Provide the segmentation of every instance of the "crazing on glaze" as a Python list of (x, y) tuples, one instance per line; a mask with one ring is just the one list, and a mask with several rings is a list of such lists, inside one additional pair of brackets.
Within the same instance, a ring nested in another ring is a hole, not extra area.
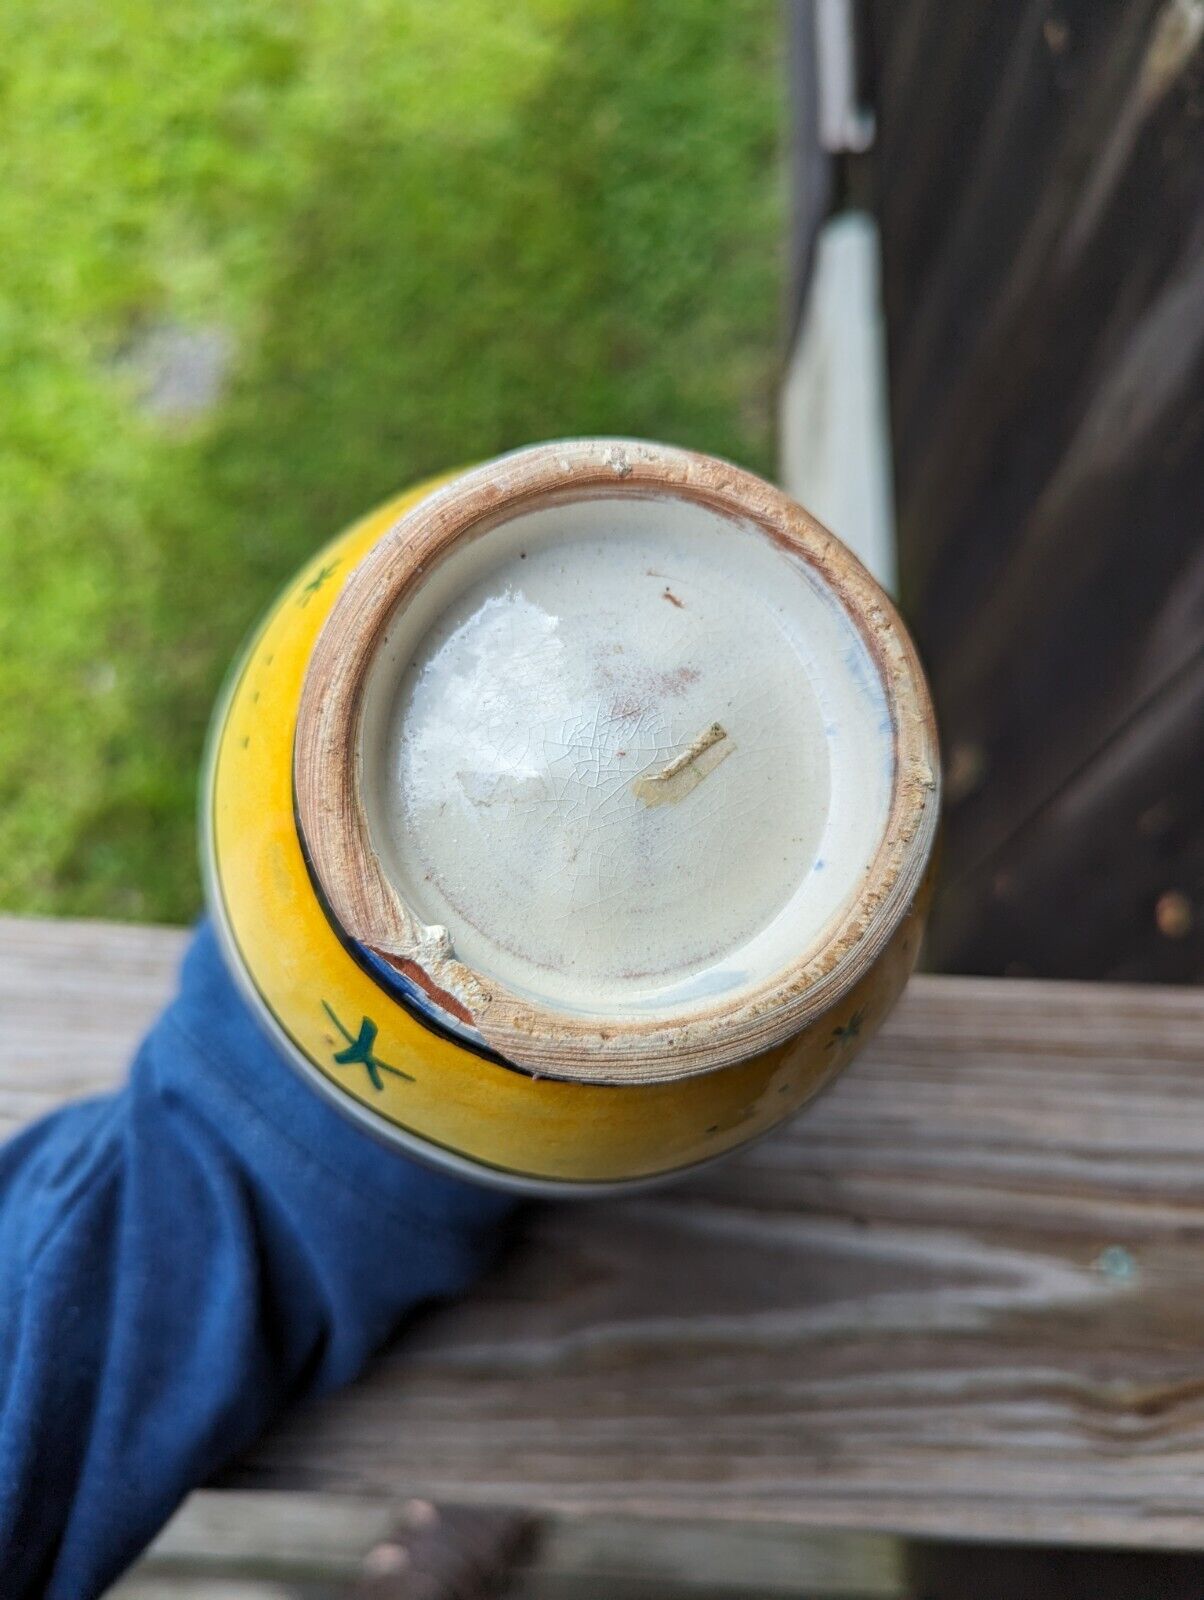
[(796, 956), (854, 895), (885, 824), (893, 776), (890, 722), (866, 647), (843, 612), (803, 567), (757, 532), (669, 498), (599, 499), (522, 516), (450, 558), (425, 603), (420, 590), (385, 638), (369, 684), (362, 761), (373, 841), (393, 885), (425, 924), (447, 930), (451, 954), (479, 974), (558, 1007), (605, 1016), (633, 1010), (665, 1013), (740, 989)]

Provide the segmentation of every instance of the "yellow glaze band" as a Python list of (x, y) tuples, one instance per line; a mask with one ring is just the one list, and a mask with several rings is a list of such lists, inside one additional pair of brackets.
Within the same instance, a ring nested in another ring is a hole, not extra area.
[(598, 1184), (651, 1178), (713, 1158), (757, 1136), (786, 1117), (820, 1088), (870, 1034), (899, 993), (916, 958), (922, 918), (913, 910), (866, 978), (806, 1032), (761, 1057), (701, 1076), (650, 1085), (612, 1086), (540, 1078), (494, 1063), (429, 1030), (368, 974), (342, 943), (313, 889), (293, 817), (292, 759), (297, 708), (312, 647), (348, 573), (401, 516), (439, 484), (430, 483), (391, 500), (333, 541), (305, 568), (266, 618), (234, 676), (212, 745), (208, 797), (211, 893), (250, 988), (302, 1058), (324, 1075), (339, 1097), (358, 1104), (373, 1118), (429, 1147), (513, 1178), (555, 1184)]

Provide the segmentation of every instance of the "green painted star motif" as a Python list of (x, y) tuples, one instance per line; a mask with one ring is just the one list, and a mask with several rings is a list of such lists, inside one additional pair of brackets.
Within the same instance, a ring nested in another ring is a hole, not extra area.
[(312, 595), (318, 592), (334, 573), (339, 564), (337, 560), (329, 564), (323, 565), (309, 582), (304, 585), (297, 598), (297, 605), (305, 606)]
[(857, 1008), (845, 1022), (832, 1030), (828, 1044), (828, 1048), (851, 1045), (859, 1036), (867, 1015), (865, 1008)]
[(358, 1034), (355, 1038), (341, 1021), (327, 1002), (323, 1000), (321, 1005), (346, 1042), (346, 1048), (334, 1052), (332, 1058), (335, 1064), (342, 1066), (363, 1065), (376, 1092), (383, 1092), (383, 1083), (380, 1074), (386, 1072), (410, 1082), (416, 1081), (411, 1075), (381, 1060), (375, 1053), (374, 1048), (378, 1030), (376, 1023), (366, 1016), (362, 1018)]

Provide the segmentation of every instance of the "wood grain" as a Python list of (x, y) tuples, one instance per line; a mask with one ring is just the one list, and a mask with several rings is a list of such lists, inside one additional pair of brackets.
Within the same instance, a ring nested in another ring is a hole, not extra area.
[(108, 1090), (124, 1074), (134, 1045), (171, 991), (188, 935), (180, 930), (94, 922), (74, 922), (0, 917), (0, 1137), (64, 1101)]
[[(931, 952), (941, 969), (982, 972), (1026, 968), (1041, 976), (1204, 980), (1204, 832), (1199, 804), (1200, 732), (1172, 728), (1185, 674), (1200, 672), (1204, 571), (1198, 529), (1204, 477), (1204, 32), (1198, 7), (1175, 0), (1025, 0), (1024, 5), (942, 7), (925, 0), (886, 0), (873, 8), (878, 54), (878, 208), (882, 228), (904, 605), (928, 665), (952, 774), (945, 834), (944, 891), (933, 912)], [(1135, 816), (1096, 791), (1090, 815), (1063, 801), (1077, 784), (1081, 793), (1117, 759), (1148, 761), (1144, 803)], [(1181, 890), (1194, 907), (1195, 927), (1176, 939), (1159, 932), (1152, 906), (1166, 888)], [(1136, 824), (1153, 807), (1177, 817), (1154, 845)], [(1018, 892), (1003, 906), (996, 886), (1013, 879)], [(1096, 870), (1101, 854), (1120, 872)]]
[[(241, 1487), (302, 1488), (389, 1499), (412, 1493), (453, 1501), (649, 1516), (779, 1522), (963, 1537), (1178, 1547), (1204, 1546), (1204, 996), (1188, 991), (921, 976), (866, 1054), (807, 1116), (746, 1154), (681, 1187), (625, 1202), (530, 1211), (509, 1259), (468, 1303), (429, 1315), (351, 1391), (296, 1414), (229, 1475)], [(160, 931), (0, 920), (0, 1114), (10, 1123), (115, 1078), (142, 1022), (169, 988), (181, 936)]]
[[(530, 1549), (518, 1559), (504, 1591), (507, 1600), (749, 1600), (796, 1600), (823, 1595), (824, 1600), (902, 1600), (906, 1555), (900, 1540), (878, 1534), (757, 1525), (550, 1515), (542, 1519)], [(175, 1597), (180, 1579), (216, 1584), (252, 1580), (286, 1586), (289, 1596), (346, 1600), (352, 1583), (376, 1564), (371, 1555), (405, 1523), (405, 1508), (390, 1502), (294, 1492), (200, 1490), (191, 1496), (109, 1600), (125, 1600), (138, 1593)]]

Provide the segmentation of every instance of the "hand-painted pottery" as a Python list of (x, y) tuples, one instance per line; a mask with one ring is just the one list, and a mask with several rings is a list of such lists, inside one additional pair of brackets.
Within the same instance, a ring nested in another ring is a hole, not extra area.
[(208, 895), (232, 967), (285, 1056), (349, 1115), (399, 1148), (457, 1172), (532, 1192), (589, 1192), (676, 1174), (744, 1144), (795, 1111), (847, 1062), (896, 999), (917, 956), (938, 807), (938, 755), (929, 698), (914, 651), (889, 600), (841, 544), (770, 484), (713, 458), (640, 442), (582, 440), (539, 446), (401, 495), (341, 535), (297, 576), (255, 636), (215, 716), (203, 806)]

